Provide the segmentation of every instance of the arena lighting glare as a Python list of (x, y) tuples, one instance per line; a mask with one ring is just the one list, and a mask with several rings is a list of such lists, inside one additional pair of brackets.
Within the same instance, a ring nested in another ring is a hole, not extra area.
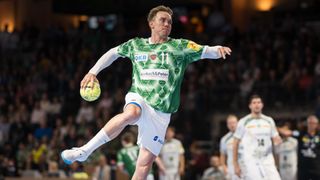
[(276, 0), (255, 0), (255, 6), (257, 10), (262, 11), (268, 11), (272, 8), (275, 3)]
[(7, 19), (3, 21), (0, 25), (1, 25), (0, 29), (2, 32), (5, 28), (6, 25), (7, 27), (7, 31), (9, 32), (13, 32), (15, 24), (14, 24), (13, 20), (9, 19)]

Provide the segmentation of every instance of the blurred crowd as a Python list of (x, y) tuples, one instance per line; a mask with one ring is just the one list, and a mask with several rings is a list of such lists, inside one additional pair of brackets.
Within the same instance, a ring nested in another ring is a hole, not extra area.
[[(79, 95), (79, 85), (82, 78), (105, 51), (135, 36), (148, 37), (148, 27), (144, 18), (130, 23), (120, 16), (114, 29), (90, 29), (87, 25), (83, 24), (77, 28), (62, 28), (54, 26), (43, 29), (27, 26), (20, 30), (9, 33), (6, 29), (0, 33), (0, 55), (1, 59), (0, 72), (0, 174), (7, 176), (21, 176), (31, 173), (35, 176), (67, 177), (76, 174), (80, 177), (87, 176), (83, 173), (87, 170), (100, 163), (112, 166), (116, 164), (116, 154), (120, 147), (120, 142), (116, 140), (101, 148), (84, 164), (75, 164), (70, 167), (64, 165), (59, 156), (61, 150), (76, 146), (80, 146), (89, 140), (106, 122), (110, 117), (123, 110), (124, 96), (131, 84), (131, 64), (128, 59), (119, 59), (98, 75), (103, 92), (99, 100), (93, 103), (84, 102)], [(320, 116), (320, 31), (305, 23), (303, 19), (295, 19), (288, 15), (269, 22), (253, 20), (246, 32), (240, 32), (230, 24), (220, 11), (215, 11), (206, 17), (191, 13), (189, 21), (174, 20), (172, 37), (190, 39), (200, 44), (222, 44), (232, 47), (233, 55), (226, 60), (205, 60), (191, 64), (187, 70), (182, 87), (180, 111), (173, 116), (172, 124), (177, 130), (177, 138), (181, 140), (186, 151), (185, 155), (188, 172), (194, 174), (186, 174), (186, 179), (193, 177), (201, 177), (204, 171), (209, 165), (209, 153), (200, 149), (199, 140), (211, 141), (210, 123), (206, 120), (216, 112), (234, 113), (247, 110), (247, 97), (255, 91), (265, 98), (266, 107), (309, 107), (315, 110), (316, 115)], [(210, 161), (215, 162), (214, 156)]]

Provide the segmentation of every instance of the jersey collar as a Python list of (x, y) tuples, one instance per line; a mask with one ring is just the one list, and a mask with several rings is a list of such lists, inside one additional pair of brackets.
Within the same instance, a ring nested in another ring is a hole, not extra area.
[[(151, 37), (148, 38), (148, 43), (151, 44), (156, 44), (158, 43), (154, 43), (151, 41)], [(166, 42), (168, 42), (171, 38), (169, 36)]]

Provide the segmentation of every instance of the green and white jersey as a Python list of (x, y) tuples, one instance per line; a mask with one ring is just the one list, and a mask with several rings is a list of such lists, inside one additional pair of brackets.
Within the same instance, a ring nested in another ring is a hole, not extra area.
[(159, 111), (166, 113), (172, 113), (177, 111), (180, 103), (180, 90), (184, 74), (188, 64), (200, 59), (205, 46), (199, 45), (189, 40), (181, 39), (173, 39), (171, 38), (166, 42), (158, 44), (151, 44), (147, 38), (134, 38), (122, 44), (118, 47), (118, 55), (131, 59), (133, 65), (132, 80), (132, 85), (130, 92), (138, 93), (150, 106)]
[(250, 114), (240, 119), (237, 128), (234, 134), (234, 137), (241, 140), (241, 142), (243, 149), (243, 154), (242, 152), (244, 162), (255, 160), (259, 160), (260, 162), (262, 158), (264, 163), (268, 162), (269, 163), (274, 164), (274, 160), (272, 151), (273, 147), (272, 142), (272, 138), (279, 135), (277, 130), (275, 124), (274, 120), (272, 118), (262, 114), (257, 119)]
[(166, 171), (166, 173), (175, 174), (177, 174), (179, 171), (180, 157), (181, 154), (182, 156), (185, 152), (185, 151), (181, 142), (178, 140), (174, 138), (169, 141), (166, 141), (162, 148), (160, 153), (159, 156), (161, 159), (165, 167)]
[[(229, 131), (228, 133), (221, 138), (220, 143), (220, 153), (223, 153), (227, 159), (228, 174), (232, 175), (236, 173), (234, 173), (233, 158), (233, 145), (234, 139), (233, 132)], [(238, 160), (240, 160), (242, 156), (242, 152), (243, 148), (241, 143), (239, 144), (238, 153)], [(230, 177), (232, 177), (231, 175)]]
[(297, 178), (298, 154), (297, 156), (298, 148), (298, 143), (297, 139), (290, 137), (286, 138), (284, 138), (282, 143), (278, 146), (276, 148), (276, 153), (279, 157), (279, 170), (282, 180), (296, 180)]
[[(128, 173), (130, 177), (132, 177), (135, 171), (136, 164), (139, 152), (139, 147), (135, 145), (130, 147), (125, 147), (118, 151), (117, 156), (117, 165), (121, 166), (125, 167), (124, 168)], [(154, 175), (153, 174), (152, 168), (149, 173), (150, 176), (150, 174)]]
[(117, 164), (121, 166), (123, 165), (125, 169), (131, 177), (133, 176), (135, 169), (137, 158), (138, 158), (139, 148), (138, 146), (130, 146), (132, 147), (122, 148), (117, 154)]

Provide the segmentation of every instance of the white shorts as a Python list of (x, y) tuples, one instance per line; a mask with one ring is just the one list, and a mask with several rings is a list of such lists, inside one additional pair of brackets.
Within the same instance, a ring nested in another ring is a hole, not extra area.
[(243, 179), (246, 180), (281, 180), (279, 173), (277, 170), (275, 165), (273, 164), (261, 164), (263, 163), (256, 161), (258, 160), (252, 160), (248, 162), (247, 162), (241, 166), (241, 170)]
[(180, 176), (179, 173), (167, 173), (167, 171), (165, 175), (160, 174), (159, 176), (159, 180), (180, 180)]
[(147, 178), (145, 179), (148, 180), (154, 180), (154, 175), (152, 174), (148, 174)]
[(124, 108), (129, 104), (134, 104), (140, 107), (142, 111), (141, 110), (141, 115), (134, 125), (138, 125), (138, 133), (137, 144), (141, 147), (147, 148), (150, 152), (156, 156), (158, 156), (163, 145), (165, 141), (165, 137), (166, 131), (170, 121), (171, 113), (164, 113), (156, 110), (146, 103), (140, 95), (136, 93), (129, 92), (126, 96), (125, 99), (126, 102)]

